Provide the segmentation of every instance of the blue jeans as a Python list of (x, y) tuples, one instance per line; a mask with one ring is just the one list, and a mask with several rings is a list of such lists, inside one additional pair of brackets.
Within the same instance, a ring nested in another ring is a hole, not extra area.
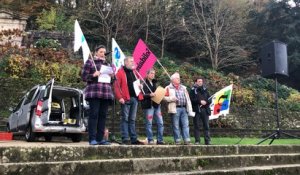
[(102, 141), (103, 139), (105, 129), (105, 125), (107, 114), (107, 112), (110, 101), (105, 99), (100, 99), (97, 98), (93, 99), (88, 99), (89, 104), (90, 108), (88, 122), (88, 126), (89, 140), (90, 142), (94, 140), (95, 140), (98, 142)]
[(182, 136), (184, 141), (186, 142), (190, 142), (189, 127), (189, 123), (187, 111), (185, 107), (177, 107), (176, 109), (177, 113), (175, 114), (171, 114), (172, 120), (172, 124), (174, 140), (176, 142), (180, 142), (181, 140), (181, 133), (182, 131)]
[(147, 137), (148, 141), (148, 142), (153, 141), (152, 123), (153, 119), (156, 121), (157, 127), (157, 142), (163, 142), (163, 132), (164, 128), (163, 123), (163, 118), (162, 118), (160, 106), (159, 106), (156, 108), (152, 107), (148, 109), (144, 109), (145, 118), (146, 132)]
[[(137, 135), (135, 127), (136, 116), (137, 110), (138, 102), (137, 98), (133, 97), (131, 97), (130, 100), (125, 102), (125, 104), (122, 104), (121, 107), (121, 125), (120, 123), (122, 142), (131, 140), (132, 143), (137, 141)], [(130, 140), (129, 138), (130, 135)]]

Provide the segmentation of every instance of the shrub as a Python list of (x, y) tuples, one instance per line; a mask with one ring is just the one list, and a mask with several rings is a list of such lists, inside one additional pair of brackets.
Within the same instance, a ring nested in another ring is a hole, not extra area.
[(8, 64), (9, 56), (3, 56), (0, 61), (0, 77), (8, 77), (9, 75), (8, 71), (7, 73), (6, 70), (7, 66), (8, 68)]
[(58, 63), (50, 63), (40, 62), (35, 66), (38, 67), (38, 72), (41, 76), (44, 81), (47, 81), (51, 79), (51, 78), (55, 78), (56, 80), (60, 81), (61, 74), (60, 71), (60, 64)]
[(60, 82), (64, 84), (70, 83), (74, 83), (81, 82), (81, 76), (80, 78), (81, 68), (75, 65), (69, 64), (63, 64), (65, 65), (61, 65), (61, 71)]
[(264, 90), (254, 89), (255, 95), (255, 105), (259, 107), (269, 107), (273, 108), (274, 103), (275, 99), (274, 97), (274, 93), (270, 92), (271, 91)]
[(72, 19), (68, 19), (62, 10), (54, 9), (56, 8), (52, 7), (51, 8), (49, 11), (43, 10), (39, 17), (38, 15), (37, 21), (40, 30), (58, 31), (71, 32), (73, 31), (73, 21)]
[(60, 44), (58, 40), (50, 39), (42, 38), (40, 39), (36, 42), (34, 46), (37, 48), (53, 48), (51, 49), (57, 50), (61, 48), (61, 42)]
[[(253, 76), (248, 78), (247, 78), (242, 81), (241, 84), (245, 87), (249, 87), (250, 89), (254, 89), (265, 90), (275, 92), (275, 84), (274, 80), (270, 79), (267, 79), (260, 76)], [(292, 89), (287, 87), (288, 86), (278, 84), (278, 97), (280, 98), (287, 99)]]
[(27, 76), (27, 72), (28, 68), (30, 68), (32, 63), (29, 58), (21, 56), (22, 55), (11, 55), (7, 61), (7, 64), (5, 68), (6, 73), (9, 74), (10, 77), (15, 78), (25, 77)]
[(238, 89), (233, 89), (233, 93), (232, 100), (233, 104), (236, 106), (244, 107), (254, 105), (255, 101), (255, 96), (253, 91), (249, 89), (245, 88), (240, 88)]
[(285, 101), (281, 101), (282, 104), (284, 108), (288, 109), (289, 110), (296, 111), (300, 111), (300, 93), (298, 91), (294, 90), (292, 91), (291, 92), (289, 96)]

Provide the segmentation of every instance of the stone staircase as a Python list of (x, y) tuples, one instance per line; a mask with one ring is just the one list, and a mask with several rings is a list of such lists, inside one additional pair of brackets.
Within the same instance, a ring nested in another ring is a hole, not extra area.
[(186, 146), (170, 145), (164, 145), (160, 146), (156, 145), (132, 146), (123, 145), (101, 146), (76, 145), (54, 146), (47, 146), (47, 142), (43, 142), (43, 144), (38, 146), (25, 146), (21, 147), (13, 146), (0, 146), (0, 174), (6, 175), (11, 174), (33, 175), (33, 174), (66, 175), (74, 175), (117, 174), (224, 174), (228, 175), (235, 174), (257, 174), (296, 175), (300, 174), (300, 145), (291, 146), (287, 145), (257, 146), (202, 146), (190, 145)]

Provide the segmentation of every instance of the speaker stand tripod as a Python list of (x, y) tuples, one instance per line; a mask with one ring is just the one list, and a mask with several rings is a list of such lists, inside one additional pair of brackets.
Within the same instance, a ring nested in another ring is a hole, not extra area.
[(276, 121), (277, 127), (276, 131), (271, 134), (257, 143), (257, 145), (258, 145), (264, 142), (269, 139), (271, 139), (271, 142), (270, 140), (269, 145), (271, 145), (275, 139), (280, 139), (282, 135), (285, 135), (292, 138), (300, 139), (299, 137), (295, 136), (285, 132), (280, 129), (279, 113), (278, 106), (278, 87), (277, 76), (275, 76), (275, 103), (276, 117)]

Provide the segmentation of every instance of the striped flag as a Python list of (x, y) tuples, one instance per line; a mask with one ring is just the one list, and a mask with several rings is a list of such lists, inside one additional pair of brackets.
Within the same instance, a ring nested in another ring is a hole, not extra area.
[(82, 48), (83, 56), (84, 63), (86, 62), (89, 57), (90, 53), (90, 49), (89, 48), (86, 40), (81, 29), (79, 24), (77, 20), (75, 21), (74, 30), (74, 52), (77, 52), (80, 48), (80, 47)]
[(212, 101), (210, 105), (211, 115), (209, 116), (209, 120), (210, 120), (214, 119), (219, 118), (220, 114), (221, 115), (227, 116), (225, 115), (229, 114), (230, 105), (231, 97), (232, 93), (233, 85), (230, 85), (222, 89), (216, 93), (212, 96), (211, 95)]
[(124, 62), (125, 56), (124, 54), (117, 43), (113, 37), (112, 39), (112, 49), (113, 53), (112, 58), (112, 63), (115, 69), (115, 73), (116, 72), (120, 69), (123, 64), (124, 66)]

